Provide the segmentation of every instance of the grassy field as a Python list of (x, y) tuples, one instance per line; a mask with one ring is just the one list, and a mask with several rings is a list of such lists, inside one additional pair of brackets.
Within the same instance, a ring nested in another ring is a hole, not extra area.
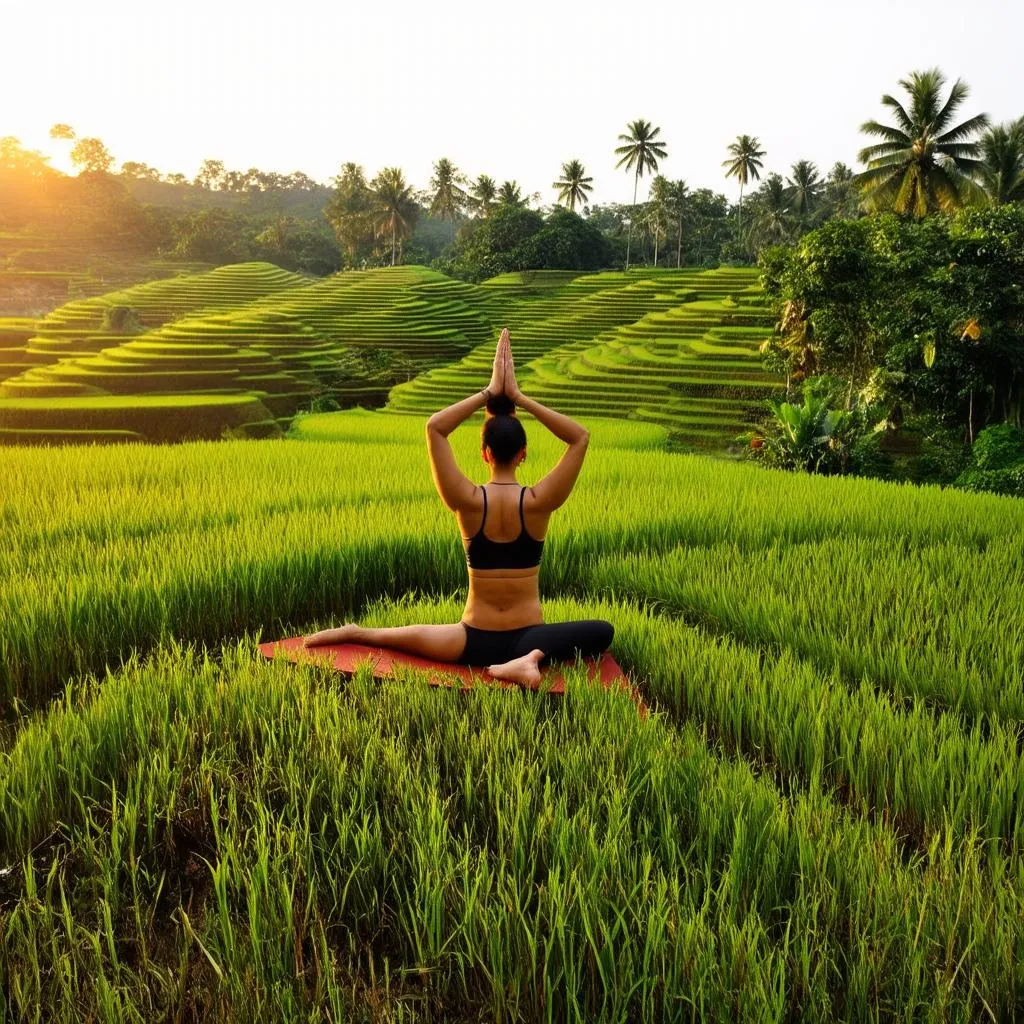
[[(1022, 504), (1012, 499), (874, 482), (785, 474), (661, 450), (666, 431), (653, 423), (592, 419), (589, 458), (573, 496), (552, 520), (540, 579), (546, 619), (604, 616), (617, 626), (612, 650), (655, 713), (641, 721), (628, 695), (589, 689), (573, 667), (564, 700), (517, 691), (435, 691), (413, 673), (383, 684), (260, 659), (256, 642), (351, 620), (380, 625), (457, 621), (465, 599), (465, 562), (455, 523), (431, 485), (421, 418), (357, 410), (298, 419), (288, 440), (5, 451), (0, 586), (0, 1017), (18, 1021), (838, 1021), (1009, 1021), (1024, 1018), (1024, 757)], [(529, 419), (528, 484), (556, 461), (562, 446)], [(481, 480), (478, 419), (451, 436), (463, 470)]]
[[(782, 386), (763, 372), (757, 346), (772, 328), (754, 270), (664, 270), (589, 273), (549, 272), (503, 275), (476, 287), (419, 266), (344, 273), (313, 280), (258, 261), (165, 278), (64, 304), (41, 318), (0, 318), (0, 443), (62, 444), (87, 441), (217, 439), (225, 429), (261, 438), (286, 430), (297, 410), (309, 408), (316, 397), (422, 416), (464, 396), (488, 376), (498, 332), (508, 324), (524, 391), (572, 415), (631, 417), (662, 423), (692, 448), (720, 450), (765, 412), (763, 400)], [(363, 356), (391, 361), (391, 365), (359, 366)], [(117, 321), (123, 309), (135, 311), (129, 320)]]

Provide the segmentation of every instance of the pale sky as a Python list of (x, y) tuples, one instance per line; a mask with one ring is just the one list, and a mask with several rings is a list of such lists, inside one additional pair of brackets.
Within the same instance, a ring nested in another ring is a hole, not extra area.
[[(68, 144), (47, 138), (52, 123), (68, 122), (80, 136), (101, 137), (118, 162), (134, 160), (193, 177), (205, 157), (222, 159), (230, 170), (302, 171), (325, 185), (347, 159), (363, 164), (369, 178), (384, 166), (399, 165), (415, 188), (427, 188), (434, 160), (445, 155), (467, 174), (517, 180), (525, 193), (540, 191), (542, 204), (552, 204), (562, 162), (578, 157), (594, 180), (593, 202), (631, 202), (633, 173), (615, 169), (617, 137), (637, 117), (658, 124), (668, 153), (658, 172), (737, 197), (738, 187), (720, 167), (728, 144), (740, 133), (756, 135), (767, 152), (764, 171), (786, 172), (797, 158), (812, 159), (824, 172), (838, 159), (857, 169), (856, 151), (868, 141), (857, 129), (868, 118), (890, 121), (879, 101), (884, 92), (903, 95), (896, 82), (913, 70), (939, 65), (951, 82), (961, 76), (971, 88), (962, 117), (986, 110), (996, 121), (1024, 115), (1024, 5), (1017, 0), (865, 0), (857, 5), (805, 0), (664, 0), (576, 3), (528, 0), (500, 5), (484, 0), (321, 2), (91, 0), (0, 0), (0, 132), (52, 156), (51, 165), (69, 171)], [(640, 179), (638, 199), (646, 197), (650, 174)]]

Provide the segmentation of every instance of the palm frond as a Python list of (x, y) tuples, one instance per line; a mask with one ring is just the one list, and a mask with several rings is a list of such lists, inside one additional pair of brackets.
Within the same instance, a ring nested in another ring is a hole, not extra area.
[(933, 122), (936, 131), (940, 131), (948, 124), (957, 108), (963, 103), (969, 92), (967, 85), (961, 79), (957, 79), (952, 88), (945, 104), (936, 114)]
[(968, 188), (968, 179), (956, 173), (955, 168), (951, 169), (938, 165), (929, 176), (929, 183), (932, 188), (938, 207), (947, 212), (951, 212), (961, 205)]
[(954, 157), (951, 162), (961, 174), (970, 175), (982, 175), (986, 167), (985, 161), (961, 157)]
[(939, 154), (957, 161), (964, 159), (971, 159), (977, 157), (981, 151), (980, 143), (958, 143), (954, 142), (935, 147)]
[[(906, 111), (903, 105), (896, 99), (888, 94), (884, 94), (881, 99), (881, 102), (892, 109), (896, 116), (898, 122), (900, 123), (902, 130), (912, 135), (915, 127), (915, 122)], [(862, 126), (861, 131), (867, 131), (866, 126)]]
[(955, 142), (970, 136), (990, 126), (990, 119), (988, 113), (981, 113), (971, 118), (952, 129), (936, 137), (937, 146)]
[(861, 125), (860, 129), (862, 133), (876, 136), (887, 140), (887, 144), (897, 144), (905, 146), (912, 145), (913, 138), (904, 131), (872, 120)]
[(895, 153), (887, 157), (881, 157), (876, 160), (872, 160), (868, 165), (866, 169), (859, 173), (866, 174), (870, 171), (900, 170), (913, 162), (902, 153)]
[(860, 150), (857, 158), (860, 163), (868, 164), (879, 159), (893, 156), (909, 160), (912, 156), (912, 147), (909, 143), (902, 145), (887, 142), (873, 145)]
[(876, 211), (893, 208), (902, 182), (902, 173), (890, 171), (884, 178), (879, 178), (875, 183), (865, 182), (863, 189), (862, 203), (868, 211)]

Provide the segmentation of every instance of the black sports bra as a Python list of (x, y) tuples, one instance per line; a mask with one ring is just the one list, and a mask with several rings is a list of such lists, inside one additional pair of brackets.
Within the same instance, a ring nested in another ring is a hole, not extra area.
[(544, 541), (535, 539), (527, 533), (523, 512), (523, 501), (525, 486), (521, 490), (519, 505), (521, 525), (521, 532), (514, 540), (507, 542), (496, 542), (486, 537), (483, 532), (487, 513), (487, 495), (485, 487), (481, 485), (484, 501), (484, 514), (479, 530), (470, 540), (467, 549), (467, 563), (470, 567), (486, 569), (497, 568), (521, 568), (537, 566), (541, 560)]

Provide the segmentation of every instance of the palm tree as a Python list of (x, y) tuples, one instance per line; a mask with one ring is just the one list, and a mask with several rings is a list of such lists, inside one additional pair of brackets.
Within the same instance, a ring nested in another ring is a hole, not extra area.
[(801, 160), (792, 165), (791, 176), (787, 180), (790, 202), (793, 214), (798, 218), (804, 227), (809, 227), (820, 204), (823, 186), (817, 169), (813, 161)]
[(562, 165), (562, 178), (551, 185), (559, 191), (558, 202), (567, 202), (570, 210), (574, 212), (576, 203), (585, 203), (587, 198), (586, 193), (593, 191), (591, 183), (593, 178), (584, 176), (584, 168), (580, 160), (574, 159)]
[[(639, 119), (627, 124), (628, 134), (620, 134), (619, 140), (625, 143), (614, 150), (621, 158), (615, 167), (634, 168), (634, 186), (633, 207), (635, 208), (638, 179), (646, 168), (652, 172), (657, 170), (657, 160), (666, 158), (665, 145), (664, 141), (655, 141), (661, 127), (652, 127), (650, 122)], [(625, 269), (629, 270), (629, 261), (632, 223), (634, 218), (631, 211), (627, 240), (627, 249)]]
[(687, 203), (689, 192), (687, 184), (684, 180), (678, 180), (669, 186), (669, 203), (670, 213), (677, 221), (677, 269), (681, 264), (681, 249), (684, 217), (687, 212)]
[[(375, 202), (361, 165), (350, 161), (343, 164), (340, 174), (331, 180), (335, 187), (335, 192), (324, 209), (325, 216), (334, 228), (337, 237), (344, 247), (350, 264), (354, 265), (358, 249), (373, 232), (373, 210)], [(231, 186), (240, 191), (244, 183), (243, 178), (239, 173), (236, 183)]]
[(373, 213), (376, 233), (390, 231), (392, 252), (391, 265), (395, 266), (397, 238), (410, 234), (419, 216), (420, 208), (415, 201), (412, 187), (405, 182), (403, 173), (398, 166), (382, 169), (371, 183), (374, 201)]
[(500, 205), (525, 206), (527, 201), (521, 195), (520, 187), (517, 182), (506, 180), (501, 186), (496, 197)]
[(846, 164), (838, 160), (830, 170), (824, 184), (823, 198), (832, 216), (844, 219), (852, 219), (856, 217), (860, 206), (860, 199), (854, 173)]
[(993, 205), (1024, 200), (1024, 116), (1017, 120), (990, 127), (982, 136), (979, 142), (982, 167), (979, 172), (979, 181)]
[(772, 172), (765, 180), (757, 191), (749, 198), (754, 208), (752, 222), (748, 230), (750, 247), (755, 249), (772, 244), (778, 244), (789, 241), (792, 236), (792, 192), (785, 184), (780, 174)]
[(431, 215), (443, 219), (454, 220), (466, 204), (469, 197), (461, 186), (466, 184), (466, 179), (449, 159), (441, 158), (435, 163), (433, 176), (430, 183), (431, 197), (429, 211)]
[(654, 266), (657, 267), (658, 261), (658, 249), (660, 237), (668, 214), (671, 200), (671, 186), (668, 180), (662, 175), (657, 175), (652, 182), (649, 194), (648, 213), (647, 220), (655, 239), (654, 260)]
[(738, 211), (738, 228), (742, 232), (742, 210), (743, 190), (750, 180), (759, 180), (763, 164), (761, 158), (765, 156), (765, 151), (759, 149), (759, 138), (744, 134), (737, 136), (736, 140), (727, 147), (730, 157), (721, 164), (726, 168), (726, 177), (735, 176), (740, 184), (740, 193)]
[(468, 204), (472, 211), (485, 218), (489, 215), (491, 207), (495, 202), (497, 194), (497, 188), (493, 179), (485, 174), (480, 174), (475, 182), (470, 186)]
[(937, 67), (923, 71), (916, 71), (898, 83), (909, 93), (909, 109), (887, 93), (880, 101), (893, 111), (897, 125), (893, 127), (871, 120), (861, 125), (861, 132), (883, 139), (881, 143), (862, 148), (857, 159), (868, 167), (856, 177), (865, 194), (865, 204), (875, 210), (890, 209), (900, 214), (913, 213), (917, 218), (938, 210), (949, 211), (962, 205), (966, 198), (976, 196), (979, 191), (971, 178), (980, 175), (983, 165), (977, 158), (979, 146), (971, 137), (989, 125), (988, 114), (981, 113), (953, 126), (954, 115), (968, 94), (968, 86), (958, 78), (943, 104), (940, 94), (946, 78)]

